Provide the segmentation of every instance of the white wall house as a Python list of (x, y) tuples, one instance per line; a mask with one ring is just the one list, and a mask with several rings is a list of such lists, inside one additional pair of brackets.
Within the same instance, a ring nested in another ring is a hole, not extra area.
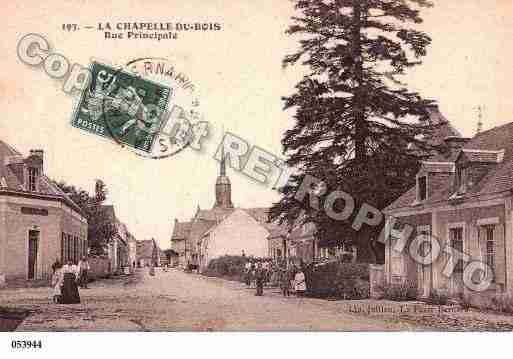
[(211, 259), (227, 255), (240, 255), (244, 252), (246, 256), (265, 257), (268, 255), (268, 242), (267, 238), (270, 233), (263, 223), (259, 222), (252, 216), (243, 209), (237, 208), (221, 222), (206, 232), (204, 234), (198, 244), (200, 270), (204, 270)]

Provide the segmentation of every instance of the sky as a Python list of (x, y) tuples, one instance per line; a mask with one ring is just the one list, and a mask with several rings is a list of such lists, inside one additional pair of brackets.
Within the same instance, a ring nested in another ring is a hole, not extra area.
[[(174, 219), (190, 220), (198, 205), (204, 209), (213, 207), (214, 187), (219, 165), (213, 158), (224, 129), (280, 157), (282, 133), (293, 125), (291, 113), (283, 111), (281, 97), (291, 94), (304, 69), (298, 68), (282, 69), (282, 58), (295, 49), (297, 40), (284, 33), (294, 13), (291, 1), (212, 0), (122, 1), (110, 2), (93, 0), (22, 2), (6, 0), (0, 10), (6, 20), (0, 50), (0, 103), (4, 113), (0, 118), (0, 138), (26, 155), (31, 148), (43, 148), (45, 152), (45, 171), (49, 177), (92, 190), (95, 178), (103, 178), (109, 189), (109, 202), (115, 205), (117, 215), (140, 240), (155, 238), (163, 249), (169, 248)], [(123, 63), (130, 59), (147, 56), (170, 58), (188, 74), (198, 89), (205, 118), (211, 125), (212, 134), (201, 152), (189, 150), (164, 160), (153, 160), (141, 158), (115, 144), (73, 128), (70, 123), (73, 107), (78, 98), (61, 92), (62, 81), (50, 78), (41, 68), (30, 68), (16, 57), (17, 42), (27, 33), (39, 33), (49, 40), (52, 49), (74, 62), (87, 66), (91, 58), (101, 58)], [(513, 82), (510, 60), (513, 50), (513, 3), (509, 0), (434, 0), (435, 7), (423, 11), (424, 23), (419, 26), (434, 39), (423, 64), (409, 73), (405, 80), (411, 89), (419, 91), (424, 97), (437, 100), (441, 111), (465, 136), (473, 136), (477, 122), (477, 106), (483, 106), (483, 130), (512, 121), (513, 101), (510, 89)], [(63, 22), (94, 26), (106, 22), (220, 22), (223, 30), (212, 32), (189, 32), (175, 40), (106, 40), (101, 32), (94, 29), (69, 33), (61, 30)], [(271, 188), (252, 181), (247, 176), (228, 170), (232, 185), (232, 200), (237, 207), (267, 207), (280, 198)]]

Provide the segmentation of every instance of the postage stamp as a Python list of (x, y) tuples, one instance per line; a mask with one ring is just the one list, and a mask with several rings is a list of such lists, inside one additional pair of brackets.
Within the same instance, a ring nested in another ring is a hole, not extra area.
[(91, 78), (89, 88), (84, 90), (72, 118), (72, 125), (88, 132), (111, 139), (122, 144), (147, 153), (151, 152), (158, 133), (164, 125), (165, 118), (161, 115), (167, 111), (171, 96), (172, 88), (141, 77), (122, 68), (117, 68), (94, 61), (90, 64)]

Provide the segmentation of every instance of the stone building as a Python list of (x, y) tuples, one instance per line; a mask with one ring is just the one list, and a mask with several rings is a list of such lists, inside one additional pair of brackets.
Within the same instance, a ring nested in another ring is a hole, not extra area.
[[(447, 136), (445, 141), (450, 151), (432, 157), (424, 162), (416, 177), (417, 184), (384, 210), (387, 215), (395, 218), (395, 223), (389, 222), (388, 230), (393, 230), (392, 240), (387, 241), (384, 273), (387, 283), (403, 283), (408, 281), (417, 285), (419, 297), (426, 297), (437, 291), (443, 291), (454, 297), (466, 297), (477, 304), (495, 295), (505, 293), (513, 294), (513, 122), (478, 134), (471, 139), (458, 136)], [(463, 278), (467, 264), (453, 256), (456, 251), (466, 253), (470, 262), (475, 261), (486, 263), (491, 273), (493, 282), (485, 291), (477, 291), (464, 284)], [(431, 235), (431, 242), (419, 249), (422, 255), (433, 256), (433, 264), (420, 264), (414, 261), (407, 251), (392, 250), (406, 226), (413, 229), (409, 244), (417, 234)], [(444, 269), (449, 264), (455, 268), (451, 276), (444, 275)], [(437, 257), (434, 248), (442, 248)]]
[(146, 240), (137, 241), (137, 254), (136, 259), (138, 267), (147, 267), (151, 266), (158, 267), (161, 265), (160, 259), (161, 251), (158, 245), (154, 239)]
[(226, 166), (223, 158), (220, 165), (220, 172), (215, 184), (215, 202), (212, 209), (203, 210), (198, 208), (191, 221), (180, 222), (175, 218), (171, 243), (171, 247), (178, 255), (180, 265), (190, 265), (204, 271), (211, 259), (225, 255), (242, 255), (258, 257), (266, 257), (268, 253), (268, 243), (267, 238), (270, 233), (270, 226), (268, 222), (268, 208), (238, 208), (234, 206), (232, 200), (231, 183), (226, 173)]
[(44, 170), (44, 152), (40, 150), (31, 150), (29, 156), (25, 157), (16, 150), (4, 142), (0, 141), (0, 276), (4, 276), (6, 280), (29, 280), (48, 279), (52, 274), (52, 264), (57, 260), (64, 262), (70, 260), (76, 262), (87, 252), (87, 221), (79, 207), (46, 176)]
[(102, 207), (107, 220), (114, 225), (115, 231), (114, 235), (108, 242), (106, 250), (110, 263), (110, 272), (113, 274), (125, 272), (125, 268), (129, 268), (131, 264), (130, 247), (130, 243), (131, 235), (126, 225), (118, 219), (116, 215), (114, 205), (103, 205)]

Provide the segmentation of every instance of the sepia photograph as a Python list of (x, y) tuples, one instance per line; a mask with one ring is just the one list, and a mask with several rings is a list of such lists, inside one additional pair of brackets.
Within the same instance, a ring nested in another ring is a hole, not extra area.
[(386, 338), (425, 346), (424, 339), (453, 338), (464, 348), (476, 338), (506, 342), (513, 328), (513, 75), (510, 62), (513, 51), (513, 2), (506, 0), (188, 0), (80, 0), (35, 2), (6, 0), (0, 11), (6, 20), (0, 47), (0, 102), (5, 113), (0, 117), (0, 330), (7, 355), (18, 352), (43, 353), (71, 332), (76, 333), (61, 352), (109, 340), (94, 335), (110, 331), (128, 357), (137, 356), (130, 348), (134, 332), (161, 347), (158, 353), (188, 356), (189, 349), (178, 349), (179, 335), (190, 333), (186, 348), (202, 343), (203, 356), (215, 354), (207, 344), (216, 331), (226, 341), (243, 347), (237, 358), (268, 340), (283, 348), (274, 355), (315, 356), (339, 354), (323, 344), (309, 344), (306, 333), (319, 332), (319, 339), (349, 347), (351, 340), (377, 340), (372, 356), (383, 355)]

